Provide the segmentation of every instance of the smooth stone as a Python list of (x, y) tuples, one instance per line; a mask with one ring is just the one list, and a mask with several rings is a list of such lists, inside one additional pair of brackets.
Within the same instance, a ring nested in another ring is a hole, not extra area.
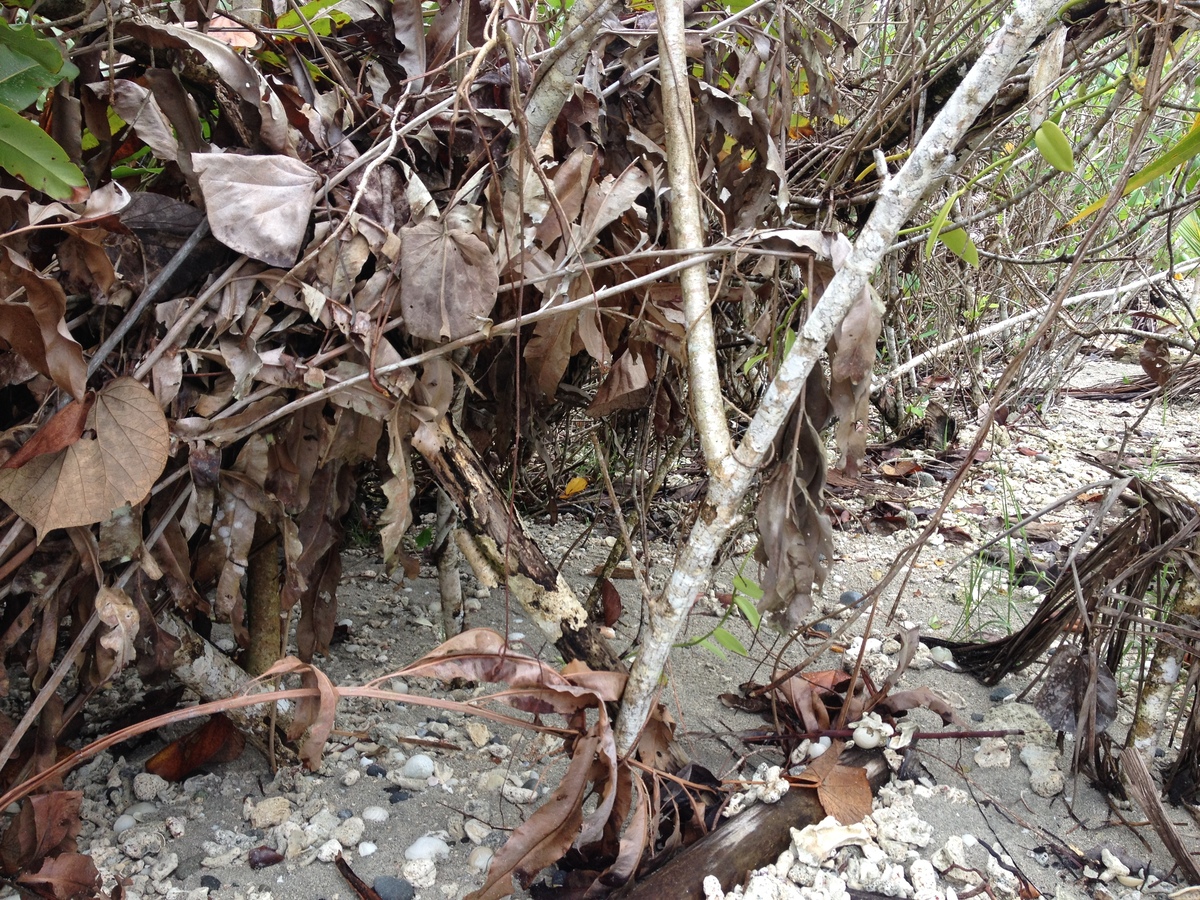
[(487, 870), (494, 856), (494, 852), (491, 848), (483, 846), (478, 846), (473, 849), (468, 857), (468, 865), (474, 870), (481, 873)]
[(367, 775), (374, 777), (383, 777), (387, 774), (387, 770), (382, 766), (373, 763), (368, 765), (365, 771)]
[(864, 594), (858, 591), (848, 590), (842, 593), (839, 598), (839, 602), (843, 605), (851, 607), (858, 605), (864, 599)]
[(1003, 685), (998, 685), (992, 689), (989, 695), (989, 699), (993, 702), (1002, 702), (1010, 697), (1014, 696), (1016, 692), (1010, 687)]
[(356, 849), (360, 857), (366, 857), (375, 853), (378, 849), (375, 843), (368, 841), (364, 841), (359, 843)]
[(475, 819), (470, 819), (464, 823), (464, 833), (469, 840), (476, 845), (480, 845), (492, 830), (488, 825)]
[(128, 814), (124, 814), (116, 819), (113, 825), (113, 830), (115, 834), (119, 835), (138, 824), (138, 820), (133, 816)]
[(159, 810), (155, 804), (148, 802), (140, 802), (132, 805), (125, 810), (125, 814), (133, 817), (137, 822), (142, 823), (157, 817)]
[(415, 896), (415, 888), (406, 879), (383, 875), (376, 878), (373, 883), (373, 888), (382, 900), (412, 900)]
[(414, 779), (427, 779), (434, 774), (434, 762), (427, 754), (416, 754), (409, 759), (405, 764), (402, 770), (402, 774), (405, 778)]
[(935, 646), (929, 649), (931, 658), (940, 663), (948, 663), (953, 662), (953, 654), (949, 649), (943, 646)]
[(373, 805), (364, 808), (361, 814), (361, 818), (366, 822), (375, 823), (381, 823), (387, 821), (390, 816), (389, 811), (380, 806)]
[(407, 860), (423, 860), (444, 859), (449, 857), (450, 847), (441, 839), (428, 835), (417, 839), (405, 849), (404, 855)]

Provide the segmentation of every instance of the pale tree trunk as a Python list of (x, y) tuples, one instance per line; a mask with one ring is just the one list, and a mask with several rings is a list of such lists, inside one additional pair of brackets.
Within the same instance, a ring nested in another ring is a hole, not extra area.
[[(1138, 712), (1132, 727), (1134, 745), (1148, 761), (1152, 761), (1158, 748), (1165, 745), (1164, 732), (1173, 721), (1169, 714), (1171, 695), (1179, 685), (1181, 675), (1188, 664), (1183, 647), (1158, 640), (1154, 649), (1145, 689), (1140, 696)], [(1173, 620), (1187, 622), (1200, 618), (1200, 585), (1190, 570), (1184, 570), (1184, 580), (1172, 605), (1170, 615)], [(1200, 551), (1200, 543), (1192, 549)]]
[(433, 553), (437, 568), (444, 634), (446, 640), (459, 633), (463, 614), (462, 584), (458, 566), (460, 555), (453, 536), (457, 525), (457, 508), (445, 491), (439, 488), (437, 499), (437, 517)]
[[(886, 179), (873, 211), (846, 262), (831, 281), (802, 328), (753, 417), (741, 445), (731, 451), (713, 346), (707, 281), (703, 263), (684, 271), (681, 280), (688, 331), (688, 359), (692, 414), (701, 438), (710, 477), (709, 491), (664, 592), (648, 606), (648, 625), (623, 698), (617, 726), (618, 753), (630, 752), (653, 705), (664, 665), (696, 597), (707, 587), (715, 554), (735, 523), (744, 497), (831, 335), (870, 280), (883, 257), (924, 196), (949, 171), (955, 147), (1061, 4), (1056, 0), (1020, 0), (895, 177)], [(694, 126), (687, 77), (682, 0), (659, 2), (659, 47), (672, 203), (672, 242), (678, 249), (699, 250), (703, 247), (703, 229), (691, 138)]]

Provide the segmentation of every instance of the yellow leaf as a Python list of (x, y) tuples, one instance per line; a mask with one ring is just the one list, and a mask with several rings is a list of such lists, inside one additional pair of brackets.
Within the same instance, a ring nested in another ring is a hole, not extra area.
[(582, 492), (587, 488), (589, 483), (587, 478), (580, 476), (576, 476), (569, 481), (560, 495), (560, 499), (567, 499)]

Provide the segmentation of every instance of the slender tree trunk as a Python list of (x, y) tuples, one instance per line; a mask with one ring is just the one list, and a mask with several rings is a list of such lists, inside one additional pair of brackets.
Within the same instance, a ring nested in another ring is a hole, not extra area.
[(246, 656), (246, 670), (253, 676), (265, 671), (280, 658), (283, 644), (281, 606), (280, 538), (275, 528), (259, 516), (255, 527), (254, 544), (258, 549), (252, 552), (248, 562), (246, 603), (250, 642)]

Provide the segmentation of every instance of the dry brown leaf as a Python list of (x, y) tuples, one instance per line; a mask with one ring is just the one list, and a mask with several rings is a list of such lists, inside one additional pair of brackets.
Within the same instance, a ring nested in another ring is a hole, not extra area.
[(132, 127), (139, 138), (150, 147), (156, 157), (165, 161), (176, 161), (180, 154), (179, 144), (166, 117), (153, 93), (135, 82), (123, 79), (117, 79), (110, 83), (106, 81), (87, 85), (96, 95), (108, 99), (114, 111)]
[(816, 790), (820, 802), (827, 815), (834, 816), (843, 826), (860, 822), (872, 812), (872, 793), (865, 769), (841, 765), (839, 760), (845, 744), (841, 740), (835, 740), (824, 754), (809, 764), (798, 780), (799, 786)]
[(1139, 351), (1138, 360), (1143, 370), (1151, 379), (1154, 383), (1161, 387), (1165, 385), (1170, 378), (1171, 372), (1170, 349), (1166, 342), (1152, 338), (1147, 338)]
[(83, 792), (73, 791), (57, 791), (52, 793), (30, 796), (21, 801), (21, 807), (0, 839), (0, 866), (6, 874), (12, 875), (35, 869), (39, 861), (62, 851), (74, 851), (75, 841), (82, 824), (80, 817)]
[(18, 469), (34, 458), (46, 454), (55, 453), (68, 447), (79, 439), (83, 432), (85, 423), (94, 401), (94, 395), (90, 395), (81, 400), (74, 400), (57, 412), (29, 438), (21, 448), (7, 460), (1, 468), (8, 469)]
[(409, 454), (408, 438), (410, 431), (406, 404), (397, 403), (387, 419), (388, 429), (388, 464), (392, 477), (383, 483), (381, 488), (387, 500), (387, 506), (378, 519), (385, 570), (391, 575), (399, 564), (401, 556), (401, 542), (412, 523), (413, 475)]
[(495, 303), (499, 281), (494, 259), (487, 245), (475, 234), (456, 226), (454, 218), (447, 216), (440, 219), (428, 219), (401, 229), (401, 303), (405, 326), (411, 336), (437, 342), (446, 339), (453, 340), (478, 331)]
[(583, 819), (583, 804), (592, 775), (599, 739), (594, 730), (576, 744), (570, 765), (562, 781), (546, 801), (528, 820), (513, 831), (509, 839), (492, 859), (484, 886), (468, 895), (468, 900), (498, 900), (512, 893), (512, 882), (514, 878), (525, 890), (540, 870), (557, 861), (573, 844), (580, 831)]
[(272, 265), (288, 267), (295, 263), (305, 236), (320, 180), (318, 174), (301, 161), (282, 155), (243, 156), (229, 153), (219, 154), (193, 153), (192, 160), (203, 194), (213, 235), (231, 249)]
[(392, 0), (392, 20), (395, 39), (400, 48), (395, 60), (404, 68), (406, 77), (410, 79), (408, 91), (412, 93), (419, 93), (423, 86), (423, 74), (426, 70), (426, 52), (425, 29), (422, 3), (418, 0)]
[(129, 597), (124, 591), (105, 585), (100, 588), (95, 598), (95, 608), (100, 621), (105, 628), (99, 639), (99, 645), (111, 655), (100, 668), (105, 675), (116, 674), (136, 657), (135, 641), (138, 634), (140, 621), (138, 611)]
[(84, 437), (60, 452), (38, 456), (19, 469), (0, 470), (0, 497), (35, 528), (40, 541), (51, 529), (92, 524), (107, 519), (119, 505), (141, 503), (165, 467), (169, 448), (168, 426), (153, 394), (133, 378), (118, 378), (98, 393), (85, 425), (96, 437)]
[(586, 411), (591, 417), (600, 418), (621, 410), (639, 409), (645, 407), (650, 399), (652, 371), (648, 371), (647, 360), (653, 367), (653, 358), (630, 347), (619, 356)]
[(25, 303), (0, 301), (0, 337), (31, 365), (77, 399), (82, 398), (86, 391), (86, 367), (80, 345), (71, 337), (65, 321), (66, 295), (56, 280), (41, 276), (23, 256), (5, 247), (0, 254), (0, 296), (11, 296), (24, 288)]
[(24, 872), (17, 878), (18, 882), (29, 887), (39, 895), (57, 900), (90, 900), (108, 896), (101, 891), (102, 879), (91, 856), (76, 852), (64, 852), (45, 860), (36, 872)]
[(338, 692), (326, 674), (317, 668), (291, 656), (280, 660), (260, 677), (264, 679), (287, 674), (299, 674), (304, 687), (317, 689), (317, 697), (304, 697), (298, 702), (293, 720), (288, 729), (287, 736), (292, 741), (302, 738), (299, 749), (300, 758), (310, 770), (314, 771), (320, 767), (325, 743), (334, 726), (338, 696)]
[(231, 761), (239, 757), (245, 745), (245, 738), (225, 715), (217, 714), (191, 732), (167, 745), (145, 763), (146, 771), (172, 782), (181, 782), (199, 768), (205, 765)]

